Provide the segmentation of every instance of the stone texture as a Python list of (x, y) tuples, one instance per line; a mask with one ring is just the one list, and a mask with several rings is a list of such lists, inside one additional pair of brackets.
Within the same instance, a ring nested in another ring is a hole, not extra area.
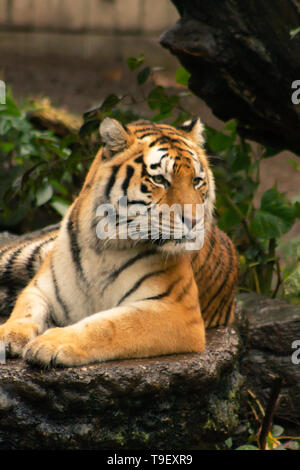
[(237, 334), (230, 328), (220, 328), (209, 332), (207, 350), (202, 354), (192, 354), (160, 357), (151, 359), (118, 361), (67, 369), (43, 370), (30, 368), (20, 360), (8, 360), (6, 365), (0, 365), (0, 449), (154, 449), (177, 449), (206, 448), (223, 441), (237, 427), (242, 380), (235, 366), (238, 355), (239, 341)]
[(272, 299), (254, 294), (241, 294), (239, 298), (237, 321), (237, 327), (243, 339), (244, 351), (240, 360), (240, 371), (245, 378), (248, 388), (252, 390), (265, 408), (275, 376), (283, 378), (282, 396), (277, 410), (276, 416), (289, 422), (298, 424), (300, 430), (300, 364), (293, 364), (292, 359), (293, 350), (292, 343), (296, 340), (300, 340), (300, 308), (292, 305), (282, 299)]

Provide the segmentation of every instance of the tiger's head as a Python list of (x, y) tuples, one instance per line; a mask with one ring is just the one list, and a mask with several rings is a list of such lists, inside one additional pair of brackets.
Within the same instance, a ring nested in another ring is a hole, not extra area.
[[(199, 119), (187, 122), (177, 128), (167, 125), (144, 121), (137, 121), (125, 127), (112, 118), (105, 118), (100, 125), (100, 134), (104, 145), (96, 157), (86, 180), (84, 189), (96, 184), (97, 189), (94, 195), (94, 209), (98, 218), (98, 239), (104, 229), (107, 239), (118, 241), (119, 246), (124, 246), (129, 239), (131, 244), (150, 242), (155, 244), (163, 251), (181, 251), (186, 249), (186, 243), (195, 239), (195, 234), (201, 229), (207, 230), (211, 224), (215, 197), (214, 179), (203, 146), (203, 125)], [(110, 224), (110, 229), (105, 229), (105, 225)]]

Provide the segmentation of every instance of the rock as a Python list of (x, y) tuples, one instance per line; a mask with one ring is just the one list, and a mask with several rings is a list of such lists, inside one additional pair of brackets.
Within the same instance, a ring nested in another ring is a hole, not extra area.
[(300, 79), (300, 33), (291, 40), (290, 31), (296, 29), (300, 23), (300, 15), (299, 2), (292, 0), (253, 0), (249, 2), (242, 0), (211, 0), (207, 2), (200, 0), (172, 0), (182, 17), (175, 25), (161, 36), (160, 43), (172, 52), (191, 74), (189, 86), (192, 91), (206, 102), (216, 116), (224, 121), (237, 118), (239, 133), (247, 138), (278, 149), (288, 149), (300, 155), (299, 131), (300, 127), (299, 104), (299, 84), (295, 82)]
[(240, 359), (240, 372), (244, 377), (247, 385), (265, 407), (270, 393), (274, 377), (283, 377), (282, 395), (275, 417), (300, 425), (300, 365), (292, 362), (292, 356), (295, 351), (292, 347), (292, 343), (296, 340), (300, 340), (300, 308), (290, 304), (282, 299), (272, 299), (252, 293), (252, 294), (239, 294), (237, 326), (243, 339), (244, 351)]
[(208, 332), (208, 343), (206, 351), (202, 354), (175, 355), (148, 359), (116, 361), (66, 369), (39, 370), (29, 367), (21, 360), (8, 360), (5, 365), (0, 365), (0, 449), (170, 449), (210, 448), (215, 444), (220, 444), (237, 428), (239, 421), (240, 398), (243, 381), (236, 368), (240, 343), (237, 333), (231, 328), (219, 328)]

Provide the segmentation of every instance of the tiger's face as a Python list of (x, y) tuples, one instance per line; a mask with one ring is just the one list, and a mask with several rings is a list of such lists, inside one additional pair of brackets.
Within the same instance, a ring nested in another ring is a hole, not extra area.
[(177, 129), (171, 126), (142, 121), (138, 121), (125, 127), (113, 119), (106, 118), (99, 127), (104, 146), (101, 152), (101, 161), (97, 169), (101, 203), (113, 206), (114, 210), (107, 218), (118, 228), (114, 233), (116, 239), (121, 240), (129, 239), (135, 243), (150, 242), (158, 246), (164, 251), (181, 251), (187, 248), (187, 243), (195, 239), (200, 230), (206, 230), (210, 226), (215, 198), (214, 181), (203, 146), (203, 127), (200, 120), (189, 121)]

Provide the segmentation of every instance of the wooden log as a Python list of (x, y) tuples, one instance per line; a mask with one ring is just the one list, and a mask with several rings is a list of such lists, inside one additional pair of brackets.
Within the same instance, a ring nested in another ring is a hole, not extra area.
[(300, 26), (300, 0), (212, 0), (208, 2), (203, 0), (172, 0), (181, 15), (180, 19), (173, 27), (162, 34), (160, 43), (178, 57), (183, 66), (192, 74), (189, 83), (190, 89), (207, 103), (217, 117), (226, 122), (233, 118), (237, 119), (239, 132), (245, 137), (278, 149), (288, 149), (300, 155), (300, 33), (292, 38), (290, 32)]

